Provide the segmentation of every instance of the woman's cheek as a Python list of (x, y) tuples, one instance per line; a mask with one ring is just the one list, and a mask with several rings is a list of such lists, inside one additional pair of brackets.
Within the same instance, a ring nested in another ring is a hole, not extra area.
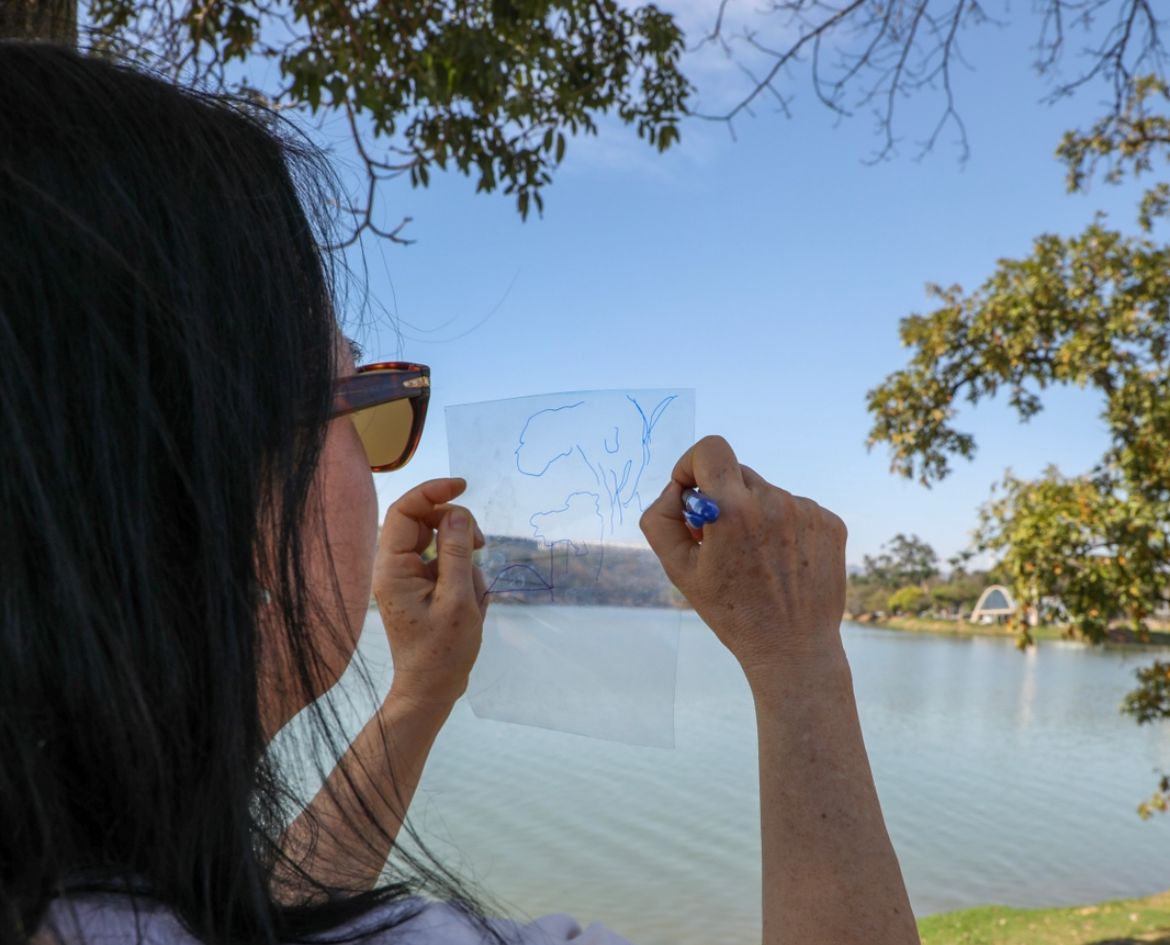
[[(332, 611), (334, 575), (341, 593), (343, 613), (334, 615), (337, 630), (349, 630), (340, 642), (341, 651), (327, 661), (343, 670), (356, 646), (369, 604), (377, 527), (377, 496), (365, 451), (349, 418), (339, 418), (332, 423), (326, 440), (319, 483), (322, 493), (328, 558), (318, 578), (323, 599)], [(322, 648), (328, 650), (330, 641), (321, 640)]]

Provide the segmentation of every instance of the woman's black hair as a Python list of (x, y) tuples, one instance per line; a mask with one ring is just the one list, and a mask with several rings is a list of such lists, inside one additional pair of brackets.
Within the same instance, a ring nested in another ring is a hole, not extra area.
[[(135, 889), (165, 903), (198, 938), (209, 943), (297, 941), (421, 889), (467, 900), (442, 868), (412, 860), (410, 877), (364, 892), (330, 889), (303, 874), (303, 896), (274, 897), (274, 876), (298, 873), (278, 842), (289, 797), (285, 778), (265, 749), (256, 688), (265, 645), (287, 647), (304, 692), (319, 684), (309, 625), (320, 617), (305, 592), (302, 532), (329, 415), (335, 368), (334, 266), (319, 248), (327, 235), (332, 178), (318, 154), (291, 135), (274, 133), (277, 118), (210, 96), (184, 91), (130, 68), (51, 45), (0, 42), (0, 945), (22, 945), (38, 930), (51, 900), (71, 891)], [(263, 586), (282, 615), (287, 639), (268, 642), (257, 630), (257, 600)]]

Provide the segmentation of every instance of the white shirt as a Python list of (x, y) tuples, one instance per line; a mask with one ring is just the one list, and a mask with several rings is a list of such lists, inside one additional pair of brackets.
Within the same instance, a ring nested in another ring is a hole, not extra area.
[[(201, 945), (165, 906), (151, 900), (118, 895), (88, 894), (53, 900), (38, 938), (56, 945)], [(417, 900), (395, 903), (374, 910), (337, 932), (352, 936), (365, 945), (481, 945), (485, 940), (483, 932), (474, 922), (448, 903)], [(568, 915), (552, 914), (524, 924), (504, 919), (489, 919), (490, 926), (514, 945), (632, 945), (626, 939), (596, 923), (583, 928)], [(388, 930), (362, 933), (362, 929), (374, 929), (396, 911), (422, 905), (420, 913)]]

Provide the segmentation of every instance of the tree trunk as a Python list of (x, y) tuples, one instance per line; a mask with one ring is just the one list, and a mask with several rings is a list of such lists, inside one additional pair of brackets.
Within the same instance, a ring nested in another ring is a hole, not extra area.
[(77, 0), (0, 0), (0, 39), (40, 39), (71, 46), (77, 46)]

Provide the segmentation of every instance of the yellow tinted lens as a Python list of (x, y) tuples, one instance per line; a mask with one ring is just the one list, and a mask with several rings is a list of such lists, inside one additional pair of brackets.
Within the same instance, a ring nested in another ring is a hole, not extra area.
[(357, 431), (365, 449), (371, 467), (390, 465), (398, 461), (408, 447), (413, 419), (413, 410), (409, 398), (389, 402), (355, 412), (352, 416)]

